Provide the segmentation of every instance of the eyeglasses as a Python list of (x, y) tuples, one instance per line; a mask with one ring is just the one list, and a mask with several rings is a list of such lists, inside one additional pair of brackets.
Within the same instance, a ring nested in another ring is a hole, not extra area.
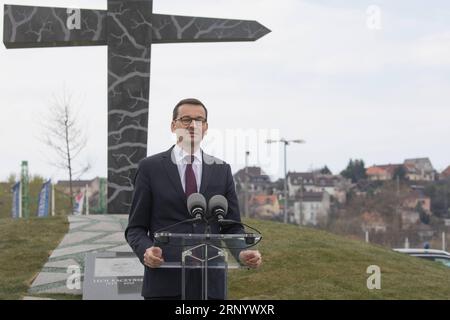
[(205, 118), (201, 117), (196, 118), (192, 118), (188, 116), (183, 116), (185, 117), (182, 117), (174, 120), (177, 121), (181, 121), (181, 123), (185, 126), (189, 126), (193, 120), (197, 125), (203, 124), (202, 125), (206, 123), (207, 121)]

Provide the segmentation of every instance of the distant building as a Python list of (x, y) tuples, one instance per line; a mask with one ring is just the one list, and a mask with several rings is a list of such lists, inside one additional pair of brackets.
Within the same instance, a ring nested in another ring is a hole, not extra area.
[(366, 169), (366, 174), (368, 178), (368, 180), (375, 181), (383, 181), (392, 180), (395, 174), (396, 170), (397, 170), (403, 166), (402, 164), (389, 164), (387, 165), (375, 165), (370, 167)]
[(411, 191), (408, 196), (403, 203), (403, 207), (414, 209), (420, 204), (420, 206), (424, 209), (426, 213), (431, 214), (431, 199), (420, 192), (416, 191)]
[(406, 229), (417, 226), (420, 222), (420, 213), (415, 210), (411, 209), (405, 210), (406, 209), (401, 209), (402, 226), (403, 229)]
[(419, 190), (412, 190), (408, 195), (404, 201), (402, 207), (407, 208), (415, 210), (419, 204), (424, 210), (427, 214), (431, 215), (431, 201), (430, 197), (425, 196), (423, 192)]
[(308, 192), (320, 192), (325, 191), (330, 195), (334, 197), (337, 191), (337, 188), (336, 188), (341, 179), (341, 178), (337, 176), (327, 175), (316, 175), (314, 181), (314, 185), (304, 189)]
[(293, 219), (296, 224), (307, 225), (311, 225), (315, 226), (319, 224), (325, 224), (328, 220), (330, 209), (330, 195), (325, 191), (322, 192), (304, 192), (300, 200), (294, 202), (294, 215)]
[(331, 196), (335, 198), (339, 203), (346, 203), (346, 195), (351, 186), (349, 181), (341, 176), (337, 175), (326, 175), (318, 173), (304, 172), (288, 172), (288, 185), (289, 197), (298, 199), (300, 195), (300, 189), (304, 192), (315, 193), (327, 192)]
[(402, 229), (416, 228), (421, 222), (420, 212), (418, 210), (419, 203), (425, 214), (430, 215), (432, 214), (431, 209), (431, 199), (424, 194), (424, 187), (419, 185), (411, 185), (411, 189), (412, 189), (403, 201), (400, 211), (402, 220)]
[(258, 195), (252, 195), (249, 201), (249, 205), (252, 218), (253, 217), (265, 219), (273, 219), (280, 215), (280, 205), (276, 195), (256, 194)]
[(294, 197), (295, 195), (299, 193), (300, 189), (303, 188), (306, 190), (310, 190), (314, 188), (315, 182), (315, 175), (314, 173), (306, 172), (288, 172), (287, 177), (288, 196), (290, 197)]
[[(72, 183), (72, 190), (74, 194), (78, 193), (85, 190), (86, 186), (88, 186), (88, 190), (90, 194), (91, 193), (98, 192), (100, 188), (100, 179), (101, 178), (97, 177), (91, 180), (73, 180)], [(56, 188), (61, 191), (67, 194), (68, 195), (70, 195), (70, 181), (68, 180), (59, 180), (56, 185)]]
[(361, 226), (363, 231), (376, 232), (386, 232), (387, 228), (386, 221), (385, 223), (384, 219), (380, 213), (376, 211), (372, 212), (367, 211), (363, 213), (361, 217), (362, 221)]
[(274, 186), (269, 177), (260, 167), (246, 167), (240, 170), (234, 174), (234, 178), (240, 211), (245, 215), (251, 214), (250, 206), (246, 207), (246, 193), (247, 195), (247, 201), (250, 202), (250, 198), (254, 195), (259, 194), (272, 194), (273, 192)]
[(406, 173), (406, 178), (411, 181), (434, 181), (436, 172), (433, 167), (429, 158), (418, 158), (416, 159), (406, 159), (404, 162), (404, 166)]
[(271, 184), (270, 177), (259, 167), (245, 167), (247, 168), (240, 169), (234, 176), (235, 183), (238, 190), (244, 190), (246, 182), (248, 183), (249, 191), (252, 192), (259, 192), (266, 191)]
[[(101, 180), (103, 179), (104, 182), (103, 189), (104, 194), (102, 199), (106, 199), (106, 183), (105, 178), (97, 177), (91, 180), (72, 180), (72, 190), (74, 195), (86, 191), (89, 199), (89, 204), (92, 210), (95, 211), (95, 209), (102, 211), (106, 210), (106, 203), (102, 203), (100, 195), (102, 184)], [(56, 189), (66, 194), (66, 195), (70, 195), (70, 185), (69, 180), (59, 180), (55, 186)], [(105, 208), (99, 208), (103, 205)], [(87, 185), (87, 190), (85, 189)]]
[(440, 175), (440, 179), (445, 180), (446, 180), (450, 179), (450, 166), (449, 166), (443, 171), (442, 171)]

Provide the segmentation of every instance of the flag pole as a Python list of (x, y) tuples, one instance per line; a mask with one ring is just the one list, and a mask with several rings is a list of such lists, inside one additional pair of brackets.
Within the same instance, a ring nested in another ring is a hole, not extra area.
[(52, 217), (55, 216), (55, 187), (53, 183), (51, 183), (51, 191), (52, 189), (51, 196), (51, 215)]
[(89, 215), (89, 202), (88, 189), (88, 185), (86, 184), (85, 190), (86, 206), (86, 215)]
[(19, 214), (19, 218), (22, 218), (22, 181), (19, 181), (19, 202), (18, 206)]

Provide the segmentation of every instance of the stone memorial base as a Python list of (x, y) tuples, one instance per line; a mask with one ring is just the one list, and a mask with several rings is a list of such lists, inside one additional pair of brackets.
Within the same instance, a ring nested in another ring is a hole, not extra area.
[(128, 222), (128, 215), (90, 215), (88, 216), (69, 216), (68, 219), (70, 223), (69, 231), (55, 250), (51, 254), (48, 261), (33, 281), (26, 298), (29, 299), (34, 295), (43, 294), (61, 294), (82, 295), (83, 291), (83, 282), (85, 267), (85, 259), (86, 253), (116, 252), (132, 254), (132, 251), (124, 237), (124, 231)]
[(134, 253), (122, 252), (95, 252), (86, 254), (83, 287), (83, 300), (143, 300), (141, 293), (144, 271), (144, 267)]

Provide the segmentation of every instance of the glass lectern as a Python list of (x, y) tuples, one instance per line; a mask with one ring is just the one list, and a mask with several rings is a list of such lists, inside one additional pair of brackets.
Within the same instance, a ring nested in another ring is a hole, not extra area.
[(179, 233), (161, 232), (155, 234), (155, 246), (161, 247), (164, 252), (169, 252), (172, 258), (162, 264), (159, 268), (176, 268), (181, 269), (181, 295), (183, 300), (190, 299), (197, 299), (206, 300), (212, 298), (227, 299), (227, 283), (228, 269), (236, 269), (246, 267), (239, 262), (239, 253), (244, 250), (255, 250), (262, 236), (256, 233), (236, 234), (191, 234)]

